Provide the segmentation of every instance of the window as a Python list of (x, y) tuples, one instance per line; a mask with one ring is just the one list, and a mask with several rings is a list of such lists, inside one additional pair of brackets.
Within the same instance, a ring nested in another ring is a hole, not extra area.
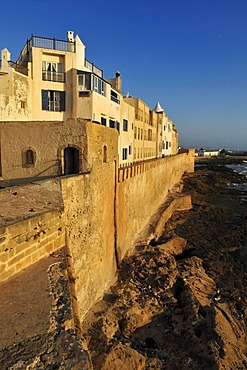
[(134, 139), (138, 138), (137, 137), (137, 127), (135, 127), (134, 130)]
[(112, 128), (116, 128), (119, 132), (120, 128), (120, 123), (117, 121), (110, 119), (109, 122), (109, 127)]
[(42, 64), (42, 78), (44, 81), (61, 82), (65, 82), (65, 74), (63, 71), (63, 64), (61, 63), (49, 62), (43, 61)]
[(128, 150), (127, 148), (123, 148), (122, 151), (122, 160), (127, 160), (128, 152), (127, 154)]
[(120, 104), (120, 102), (118, 94), (112, 90), (111, 91), (111, 100), (118, 104)]
[(84, 97), (89, 97), (90, 95), (90, 91), (79, 91), (79, 97), (83, 98)]
[(22, 163), (23, 167), (34, 167), (36, 160), (36, 152), (33, 148), (29, 147), (29, 148), (23, 150), (22, 153)]
[(26, 164), (33, 165), (34, 163), (34, 154), (32, 150), (30, 149), (26, 151)]
[(105, 117), (101, 117), (101, 125), (107, 126), (106, 125), (107, 121)]
[(83, 73), (79, 71), (78, 72), (78, 84), (79, 90), (91, 90), (91, 74), (89, 73)]
[(94, 75), (93, 76), (93, 90), (97, 92), (102, 95), (105, 95), (105, 82), (98, 77)]
[(123, 119), (123, 131), (128, 131), (128, 121), (125, 119)]
[(103, 147), (103, 163), (107, 163), (107, 147), (105, 144)]
[(132, 153), (132, 146), (130, 144), (129, 149), (129, 155), (133, 154)]
[(43, 90), (42, 91), (42, 110), (54, 111), (61, 112), (61, 111), (65, 111), (65, 92), (63, 91)]
[(26, 102), (22, 100), (21, 100), (20, 104), (21, 102), (21, 109), (25, 109), (26, 105)]
[(109, 122), (109, 127), (111, 128), (115, 128), (115, 121), (110, 119)]
[(91, 73), (81, 71), (77, 71), (78, 75), (78, 87), (79, 91), (84, 90), (92, 90), (100, 94), (105, 96), (106, 94), (106, 84), (102, 79), (95, 75)]

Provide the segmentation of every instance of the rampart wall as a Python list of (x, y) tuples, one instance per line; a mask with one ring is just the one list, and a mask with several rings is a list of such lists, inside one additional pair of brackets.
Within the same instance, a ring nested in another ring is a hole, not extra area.
[(182, 153), (175, 156), (160, 159), (138, 164), (128, 168), (118, 169), (118, 156), (117, 149), (118, 135), (117, 131), (87, 122), (83, 130), (87, 139), (86, 146), (88, 150), (87, 167), (87, 173), (56, 178), (59, 183), (57, 190), (61, 197), (61, 209), (42, 213), (0, 228), (0, 276), (1, 280), (5, 279), (55, 250), (66, 246), (69, 266), (69, 274), (71, 287), (79, 315), (82, 319), (88, 310), (103, 294), (107, 287), (115, 281), (118, 264), (124, 256), (135, 244), (137, 236), (148, 224), (150, 219), (157, 209), (164, 201), (168, 193), (179, 180), (185, 171), (192, 171), (194, 159), (190, 152)]
[(48, 212), (24, 220), (16, 223), (13, 223), (4, 227), (0, 228), (0, 281), (4, 280), (30, 265), (47, 256), (56, 250), (65, 246), (65, 232), (64, 213), (60, 211), (57, 210)]
[(117, 150), (117, 131), (108, 129), (99, 125), (91, 125), (88, 126), (88, 147), (91, 154), (89, 161), (90, 174), (61, 178), (62, 195), (64, 203), (66, 231), (66, 243), (72, 266), (72, 273), (76, 283), (72, 290), (75, 290), (79, 309), (81, 317), (85, 314), (92, 304), (96, 302), (102, 295), (104, 291), (114, 280), (116, 272), (115, 243), (115, 185)]
[(119, 170), (119, 176), (117, 190), (117, 247), (119, 260), (121, 260), (128, 250), (133, 247), (138, 234), (146, 227), (152, 216), (157, 209), (164, 201), (168, 193), (181, 178), (184, 172), (193, 168), (190, 162), (190, 152), (188, 152), (152, 161)]

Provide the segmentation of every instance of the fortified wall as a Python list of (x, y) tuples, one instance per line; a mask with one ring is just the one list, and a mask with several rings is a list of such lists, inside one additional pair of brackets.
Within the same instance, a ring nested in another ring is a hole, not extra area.
[[(74, 297), (73, 305), (82, 319), (88, 310), (103, 294), (106, 288), (115, 281), (118, 264), (127, 252), (134, 247), (139, 232), (147, 226), (152, 216), (165, 199), (169, 192), (180, 180), (184, 172), (193, 170), (194, 157), (189, 151), (172, 157), (159, 159), (134, 165), (128, 168), (118, 169), (118, 158), (117, 151), (118, 131), (88, 122), (80, 122), (82, 132), (87, 141), (82, 143), (87, 150), (87, 172), (68, 176), (57, 177), (53, 180), (44, 180), (35, 183), (37, 195), (41, 197), (39, 201), (35, 201), (35, 192), (32, 193), (34, 202), (30, 209), (30, 191), (34, 184), (29, 184), (17, 186), (0, 190), (0, 196), (2, 200), (8, 195), (10, 199), (14, 198), (16, 206), (26, 196), (26, 210), (20, 208), (20, 214), (11, 219), (5, 213), (0, 228), (0, 279), (3, 280), (65, 245), (67, 252), (71, 290)], [(53, 181), (53, 188), (46, 188), (49, 181)], [(68, 124), (64, 125), (66, 132), (71, 132)], [(46, 189), (46, 198), (42, 198), (42, 193)], [(77, 141), (82, 140), (78, 134)], [(60, 136), (62, 130), (58, 129)]]

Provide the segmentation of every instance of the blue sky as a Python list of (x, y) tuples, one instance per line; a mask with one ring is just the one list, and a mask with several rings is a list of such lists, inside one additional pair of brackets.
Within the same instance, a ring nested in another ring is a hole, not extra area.
[(67, 30), (72, 30), (79, 35), (86, 46), (86, 57), (103, 70), (105, 78), (113, 77), (116, 70), (120, 70), (123, 80), (123, 94), (127, 91), (132, 95), (140, 98), (153, 109), (158, 100), (179, 130), (179, 141), (181, 146), (214, 148), (223, 147), (234, 149), (247, 149), (247, 0), (160, 0), (156, 1), (138, 0), (95, 0), (66, 2), (59, 0), (24, 0), (0, 3), (0, 49), (7, 47), (11, 53), (12, 60), (16, 60), (26, 40), (31, 34), (62, 39), (66, 39)]

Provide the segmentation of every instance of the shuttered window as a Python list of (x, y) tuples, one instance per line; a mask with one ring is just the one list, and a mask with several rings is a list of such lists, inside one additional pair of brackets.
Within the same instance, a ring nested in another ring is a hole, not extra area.
[(65, 91), (44, 90), (43, 90), (41, 91), (42, 95), (42, 110), (55, 111), (62, 112), (60, 111), (65, 111)]

